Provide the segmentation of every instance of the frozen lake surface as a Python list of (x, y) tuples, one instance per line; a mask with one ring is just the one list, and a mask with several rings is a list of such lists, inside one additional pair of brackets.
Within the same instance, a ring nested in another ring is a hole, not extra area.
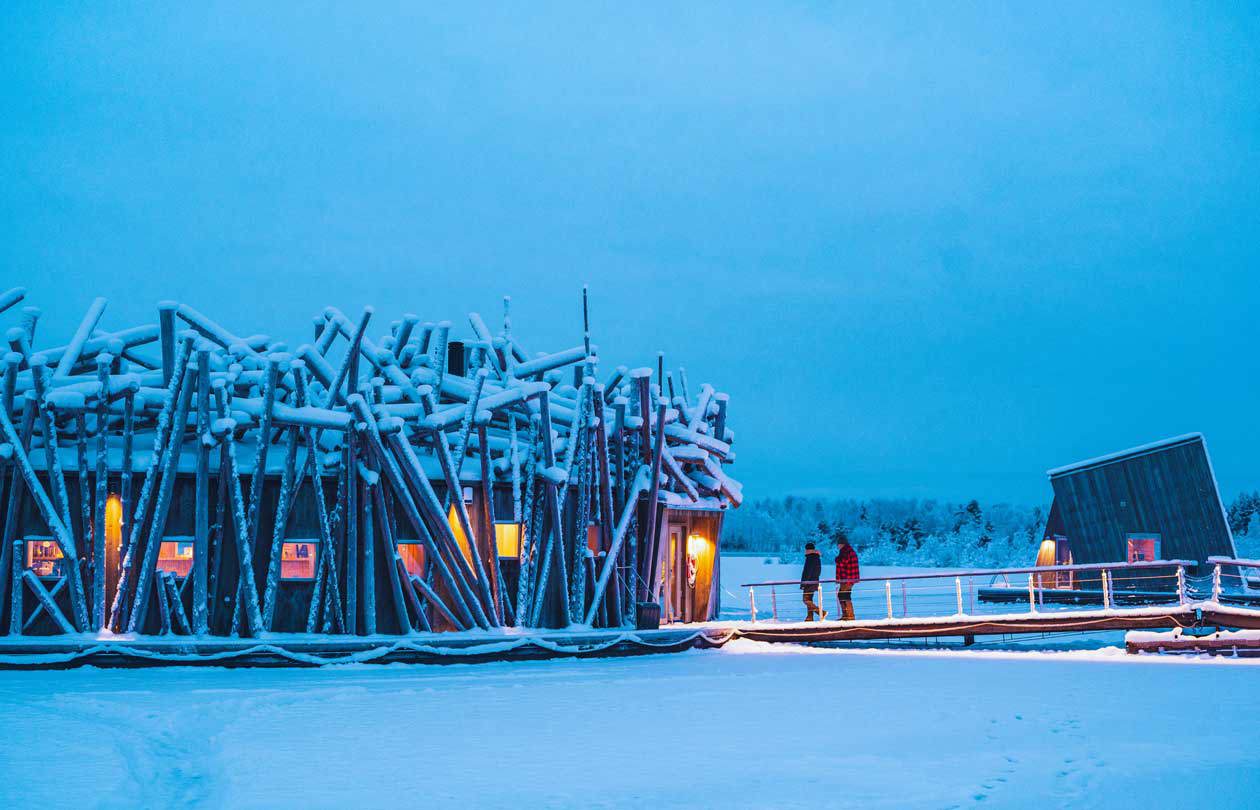
[(737, 641), (725, 649), (643, 658), (424, 667), (358, 665), (320, 670), (154, 669), (0, 673), (0, 807), (408, 807), (482, 806), (941, 807), (1254, 806), (1260, 793), (1257, 667), (1242, 661), (1131, 658), (1112, 650), (1058, 653), (823, 650)]

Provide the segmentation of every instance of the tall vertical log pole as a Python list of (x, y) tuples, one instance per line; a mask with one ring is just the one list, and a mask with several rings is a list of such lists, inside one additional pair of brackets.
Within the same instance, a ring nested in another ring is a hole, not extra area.
[(194, 541), (192, 616), (192, 633), (198, 636), (208, 634), (209, 625), (208, 604), (209, 556), (209, 501), (210, 402), (211, 398), (209, 344), (201, 341), (197, 347), (197, 402)]
[[(546, 513), (543, 526), (545, 530), (550, 520), (550, 531), (545, 531), (547, 537), (542, 556), (542, 562), (537, 572), (534, 590), (534, 602), (531, 614), (531, 626), (539, 626), (545, 602), (553, 557), (556, 561), (558, 581), (562, 595), (568, 582), (567, 567), (563, 545), (563, 506), (556, 484), (549, 476), (544, 476), (544, 501)], [(542, 391), (539, 396), (541, 422), (540, 426), (544, 468), (549, 469), (555, 466), (555, 458), (548, 391)], [(569, 612), (564, 610), (565, 626), (569, 624)]]
[[(4, 603), (9, 595), (9, 586), (13, 588), (12, 598), (20, 615), (21, 609), (21, 584), (20, 577), (23, 563), (21, 549), (21, 541), (17, 537), (17, 517), (21, 511), (25, 486), (22, 480), (22, 473), (17, 461), (11, 461), (3, 527), (0, 531), (0, 543), (4, 544), (0, 550), (0, 606)], [(24, 399), (19, 446), (14, 449), (29, 454), (37, 405), (29, 395)], [(9, 575), (10, 563), (15, 567), (13, 574)], [(9, 409), (3, 409), (6, 414)]]
[(360, 575), (358, 569), (359, 547), (358, 533), (359, 515), (358, 496), (359, 492), (358, 471), (357, 438), (353, 430), (346, 432), (343, 454), (343, 474), (345, 487), (345, 514), (344, 527), (346, 542), (346, 560), (345, 625), (347, 633), (354, 635), (359, 633), (358, 612), (359, 614), (358, 595)]
[(95, 479), (95, 514), (92, 522), (93, 558), (92, 629), (98, 631), (104, 628), (107, 620), (106, 607), (106, 546), (107, 538), (105, 514), (108, 485), (107, 445), (106, 440), (108, 429), (108, 398), (110, 369), (113, 359), (110, 354), (103, 353), (96, 355), (97, 375), (100, 392), (97, 402), (95, 425), (97, 433)]
[(656, 441), (652, 456), (651, 475), (647, 497), (647, 526), (643, 550), (643, 567), (646, 574), (645, 582), (648, 599), (654, 594), (659, 550), (659, 539), (660, 527), (658, 523), (659, 510), (657, 506), (663, 453), (666, 440), (664, 431), (666, 406), (663, 400), (658, 406), (656, 425)]
[[(595, 429), (596, 445), (596, 473), (599, 489), (601, 550), (607, 555), (611, 554), (614, 511), (611, 486), (611, 473), (609, 463), (604, 393), (603, 384), (596, 384), (592, 400), (594, 417), (598, 423)], [(619, 588), (613, 588), (611, 592), (611, 614), (619, 618), (622, 614)]]
[(175, 313), (178, 306), (177, 302), (171, 301), (164, 301), (158, 303), (162, 377), (164, 386), (169, 386), (176, 370), (175, 355), (176, 342), (175, 337)]

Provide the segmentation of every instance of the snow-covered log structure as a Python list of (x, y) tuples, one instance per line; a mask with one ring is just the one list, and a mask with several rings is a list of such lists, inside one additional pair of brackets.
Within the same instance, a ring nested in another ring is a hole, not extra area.
[[(368, 308), (355, 319), (331, 306), (315, 317), (312, 341), (293, 350), (267, 337), (239, 331), (184, 303), (159, 302), (154, 324), (110, 325), (106, 300), (96, 299), (62, 346), (35, 334), (39, 311), (30, 306), (12, 318), (0, 375), (0, 634), (113, 633), (258, 636), (269, 633), (391, 634), (495, 627), (626, 627), (659, 606), (666, 621), (707, 621), (719, 612), (718, 549), (723, 513), (742, 500), (740, 485), (725, 472), (734, 459), (726, 396), (707, 383), (689, 393), (684, 370), (664, 367), (601, 369), (591, 337), (584, 292), (582, 343), (553, 353), (526, 353), (512, 331), (507, 301), (497, 334), (474, 312), (465, 338), (450, 322), (426, 323), (411, 314), (381, 329)], [(0, 313), (25, 299), (21, 288), (0, 294)]]

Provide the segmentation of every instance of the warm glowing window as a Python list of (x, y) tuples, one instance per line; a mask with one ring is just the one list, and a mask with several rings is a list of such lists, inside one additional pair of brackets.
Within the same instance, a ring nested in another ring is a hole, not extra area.
[(456, 541), (463, 555), (470, 565), (472, 564), (472, 558), (467, 536), (465, 534), (458, 518), (456, 507), (453, 504), (448, 511), (448, 523)]
[(33, 571), (36, 575), (42, 577), (64, 575), (62, 561), (63, 555), (58, 545), (50, 538), (28, 540), (26, 567)]
[(310, 580), (315, 578), (317, 547), (317, 543), (310, 541), (283, 542), (281, 554), (281, 580)]
[(191, 571), (194, 554), (194, 546), (192, 538), (179, 538), (171, 540), (165, 540), (160, 544), (157, 565), (157, 570), (173, 573), (176, 577), (187, 577)]
[(423, 577), (425, 573), (425, 547), (419, 543), (406, 543), (400, 542), (397, 547), (399, 555), (409, 576)]
[(498, 557), (517, 558), (520, 552), (520, 524), (513, 522), (495, 522), (495, 535)]
[(108, 547), (116, 550), (120, 548), (122, 532), (122, 507), (120, 497), (116, 494), (110, 494), (106, 500), (105, 511), (105, 536)]
[(1130, 533), (1127, 538), (1127, 562), (1142, 562), (1160, 560), (1161, 543), (1159, 534)]

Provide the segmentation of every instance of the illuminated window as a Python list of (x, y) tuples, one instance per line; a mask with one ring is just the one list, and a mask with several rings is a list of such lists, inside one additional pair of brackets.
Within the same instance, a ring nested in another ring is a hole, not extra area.
[(498, 557), (504, 558), (518, 558), (520, 551), (520, 524), (513, 522), (496, 522), (494, 527)]
[(50, 538), (38, 538), (27, 541), (27, 552), (26, 567), (41, 577), (61, 576), (65, 573), (62, 562), (63, 555), (58, 545)]
[[(453, 504), (448, 511), (448, 523), (456, 541), (463, 555), (470, 565), (472, 564), (472, 558), (467, 536), (465, 534), (458, 518), (456, 507)], [(471, 491), (466, 489), (467, 492)]]
[(105, 507), (105, 536), (107, 547), (116, 550), (120, 549), (122, 532), (122, 509), (120, 497), (116, 494), (111, 493), (107, 499)]
[(397, 547), (399, 555), (409, 576), (423, 577), (425, 573), (425, 548), (420, 542), (399, 542)]
[(1141, 562), (1152, 561), (1161, 559), (1161, 542), (1159, 534), (1141, 533), (1130, 533), (1127, 537), (1127, 562)]
[(193, 539), (189, 537), (181, 537), (169, 540), (165, 540), (160, 543), (157, 565), (157, 570), (172, 573), (177, 577), (185, 577), (189, 575), (193, 564), (194, 548)]
[(317, 544), (312, 541), (283, 542), (281, 557), (281, 580), (311, 580), (315, 579)]
[(587, 532), (587, 543), (588, 547), (593, 554), (598, 556), (600, 549), (600, 537), (601, 533), (599, 525), (595, 523), (591, 523), (588, 527)]

